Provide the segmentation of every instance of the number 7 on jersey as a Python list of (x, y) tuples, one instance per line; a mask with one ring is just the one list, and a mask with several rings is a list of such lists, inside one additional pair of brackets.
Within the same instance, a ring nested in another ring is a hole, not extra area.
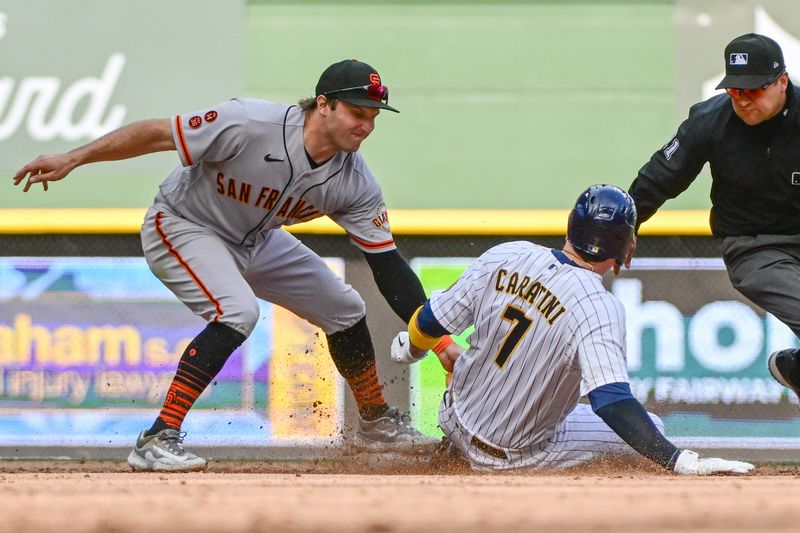
[(509, 304), (505, 309), (501, 316), (502, 319), (513, 324), (503, 341), (499, 349), (495, 358), (495, 363), (501, 370), (506, 362), (520, 342), (532, 324), (532, 320), (528, 318), (522, 310), (514, 306)]

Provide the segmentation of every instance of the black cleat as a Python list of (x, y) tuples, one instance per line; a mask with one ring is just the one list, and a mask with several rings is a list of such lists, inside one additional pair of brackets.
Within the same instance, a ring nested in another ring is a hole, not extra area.
[(769, 356), (768, 363), (769, 370), (774, 379), (786, 387), (790, 389), (800, 398), (800, 353), (794, 349), (785, 349), (774, 352)]

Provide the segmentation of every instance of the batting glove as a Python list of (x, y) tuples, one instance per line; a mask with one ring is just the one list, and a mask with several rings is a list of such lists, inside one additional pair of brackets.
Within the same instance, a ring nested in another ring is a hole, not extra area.
[(407, 364), (411, 364), (420, 360), (428, 353), (424, 352), (420, 357), (414, 357), (410, 352), (411, 343), (409, 339), (409, 335), (407, 331), (401, 331), (392, 339), (390, 354), (393, 361), (397, 363)]
[(727, 474), (745, 474), (754, 469), (754, 465), (746, 462), (735, 461), (731, 461), (719, 458), (710, 458), (700, 459), (696, 452), (689, 450), (683, 450), (677, 458), (674, 468), (674, 472), (681, 475), (695, 475), (702, 476), (720, 473)]

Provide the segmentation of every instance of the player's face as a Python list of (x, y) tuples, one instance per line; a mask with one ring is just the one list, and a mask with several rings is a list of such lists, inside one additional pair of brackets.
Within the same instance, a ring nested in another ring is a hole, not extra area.
[(327, 130), (331, 143), (335, 145), (338, 151), (353, 152), (359, 149), (361, 143), (368, 137), (375, 127), (375, 118), (379, 115), (380, 109), (355, 106), (339, 100), (335, 108), (330, 111)]
[(727, 89), (735, 113), (742, 121), (751, 126), (759, 124), (776, 116), (781, 110), (785, 104), (788, 81), (788, 74), (783, 73), (777, 80), (763, 88), (759, 88), (751, 90)]

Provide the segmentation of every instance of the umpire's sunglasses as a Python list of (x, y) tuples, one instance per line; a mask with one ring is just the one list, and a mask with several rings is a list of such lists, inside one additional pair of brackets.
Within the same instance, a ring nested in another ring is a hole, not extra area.
[(323, 96), (327, 96), (354, 91), (365, 91), (368, 98), (378, 101), (382, 101), (388, 104), (389, 94), (388, 86), (376, 84), (367, 84), (369, 85), (358, 86), (324, 92)]
[(756, 99), (763, 95), (766, 89), (770, 86), (774, 84), (779, 80), (783, 73), (783, 71), (773, 79), (760, 87), (752, 89), (725, 88), (726, 92), (731, 96), (735, 98), (741, 98), (742, 96), (746, 96), (750, 99)]

